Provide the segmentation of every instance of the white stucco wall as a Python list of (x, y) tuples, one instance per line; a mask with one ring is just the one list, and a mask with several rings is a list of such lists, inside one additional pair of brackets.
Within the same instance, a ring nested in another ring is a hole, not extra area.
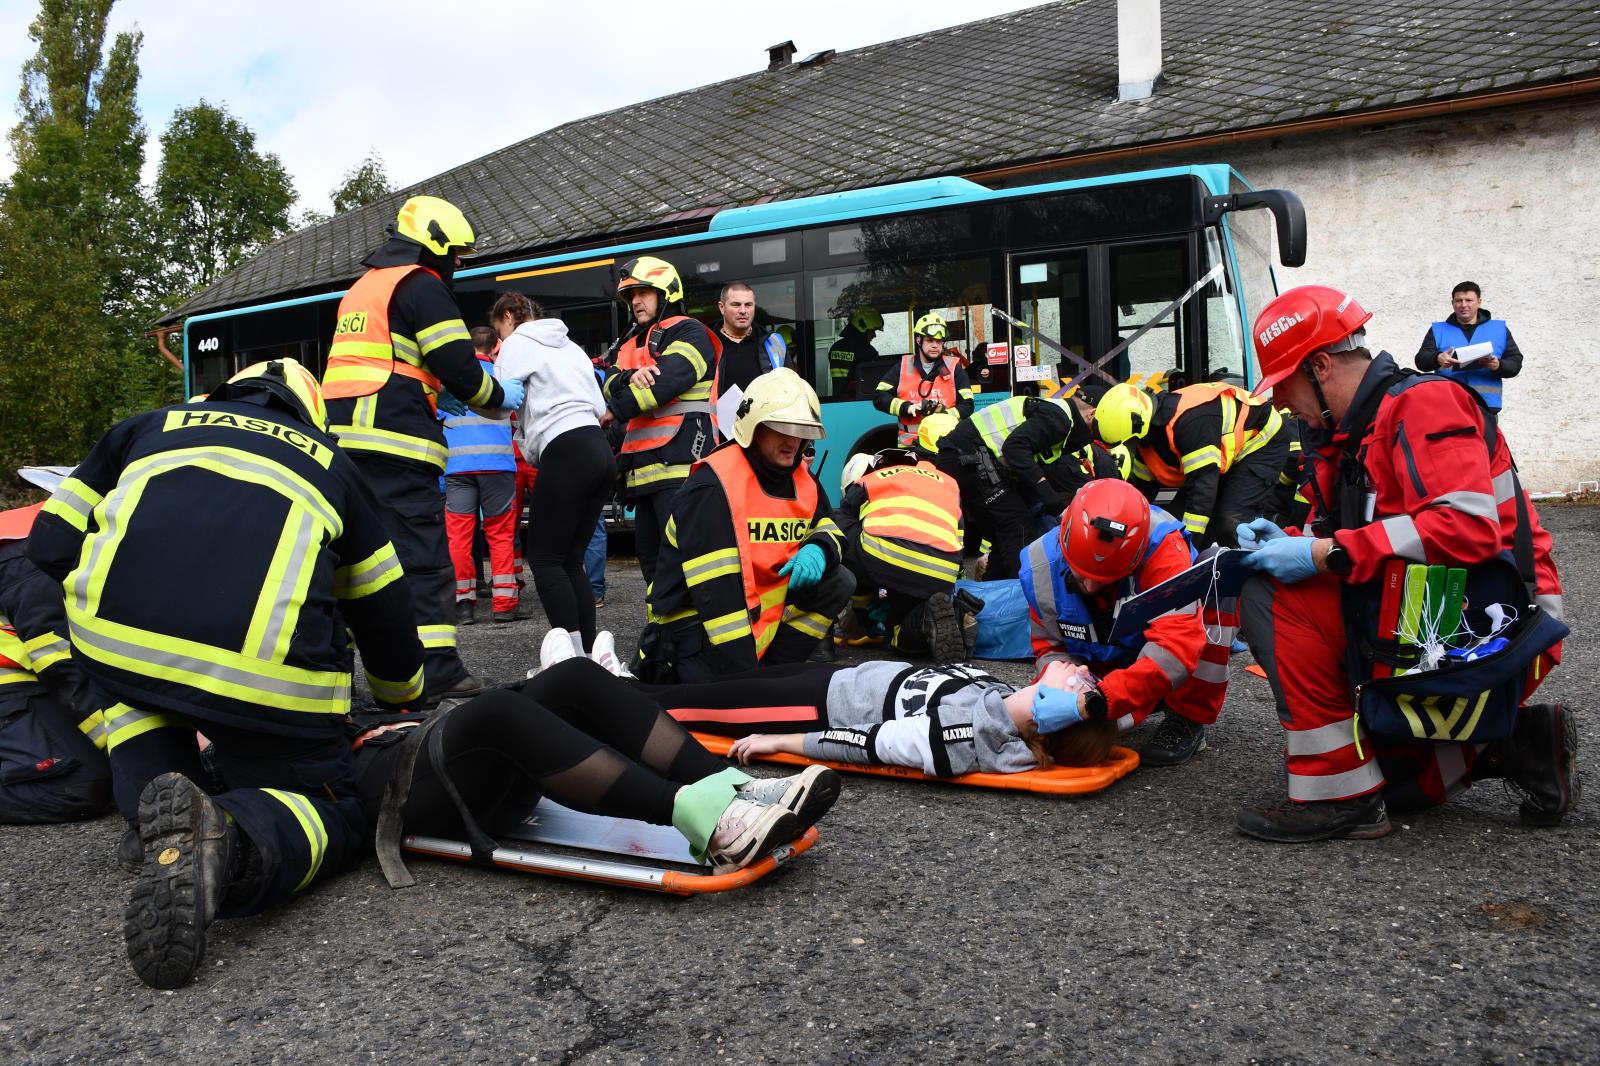
[(1502, 423), (1529, 489), (1569, 490), (1582, 481), (1600, 479), (1600, 235), (1600, 103), (1592, 102), (1514, 111), (1488, 112), (1360, 131), (1322, 133), (1197, 154), (1191, 161), (1229, 161), (1257, 187), (1287, 187), (1302, 196), (1308, 213), (1309, 253), (1305, 267), (1280, 271), (1280, 287), (1316, 282), (1352, 291), (1374, 315), (1368, 338), (1409, 365), (1429, 323), (1448, 314), (1450, 289), (1461, 280), (1474, 280), (1483, 288), (1483, 305), (1508, 324), (1526, 359), (1521, 375), (1506, 382)]

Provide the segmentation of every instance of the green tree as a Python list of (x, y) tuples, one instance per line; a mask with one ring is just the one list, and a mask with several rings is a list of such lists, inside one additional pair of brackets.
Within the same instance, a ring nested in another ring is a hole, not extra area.
[(335, 215), (368, 205), (388, 194), (391, 188), (382, 157), (374, 150), (356, 167), (346, 172), (339, 186), (329, 192)]
[(162, 158), (155, 187), (155, 199), (169, 263), (171, 287), (176, 294), (205, 287), (263, 245), (290, 229), (290, 209), (297, 197), (291, 180), (276, 154), (256, 152), (254, 131), (225, 110), (201, 100), (196, 106), (177, 110), (161, 138)]
[(38, 49), (23, 67), (18, 124), (9, 134), (16, 170), (0, 193), (0, 369), (0, 392), (14, 401), (0, 406), (0, 462), (71, 462), (81, 458), (97, 435), (115, 419), (174, 396), (180, 385), (143, 333), (159, 291), (148, 263), (151, 218), (140, 180), (145, 132), (137, 107), (139, 33), (121, 33), (105, 48), (111, 0), (43, 0), (28, 33)]

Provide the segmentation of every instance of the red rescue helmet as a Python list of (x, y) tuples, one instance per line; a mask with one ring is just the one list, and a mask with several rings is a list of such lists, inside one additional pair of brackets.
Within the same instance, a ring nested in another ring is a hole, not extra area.
[(1269, 303), (1258, 316), (1253, 327), (1255, 345), (1262, 375), (1252, 392), (1261, 394), (1294, 372), (1316, 351), (1343, 351), (1365, 346), (1364, 326), (1372, 317), (1352, 296), (1326, 286), (1306, 285), (1288, 290)]
[(1118, 479), (1107, 478), (1091, 481), (1077, 491), (1063, 514), (1060, 530), (1062, 550), (1068, 566), (1076, 575), (1103, 584), (1111, 584), (1128, 576), (1141, 561), (1148, 542), (1151, 524), (1149, 503), (1133, 485)]

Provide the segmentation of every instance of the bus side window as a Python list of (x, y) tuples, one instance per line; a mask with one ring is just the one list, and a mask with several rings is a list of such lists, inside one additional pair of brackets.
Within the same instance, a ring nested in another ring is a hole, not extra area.
[[(1118, 245), (1110, 248), (1110, 294), (1114, 328), (1112, 346), (1133, 335), (1169, 303), (1183, 294), (1187, 287), (1188, 243), (1184, 240)], [(1162, 319), (1123, 352), (1108, 369), (1118, 379), (1158, 373), (1188, 375), (1190, 361), (1184, 329), (1188, 305)]]

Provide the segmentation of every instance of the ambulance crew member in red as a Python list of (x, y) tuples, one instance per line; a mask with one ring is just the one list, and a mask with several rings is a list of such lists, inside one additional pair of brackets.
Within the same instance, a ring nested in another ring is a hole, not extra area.
[(456, 651), (455, 573), (449, 554), (439, 477), (446, 467), (447, 449), (437, 413), (437, 397), (445, 390), (470, 407), (498, 416), (522, 403), (521, 384), (499, 385), (480, 363), (449, 286), (461, 254), (475, 247), (475, 229), (457, 207), (437, 197), (416, 196), (402, 205), (392, 237), (362, 262), (369, 269), (342, 298), (322, 384), (332, 430), (373, 491), (411, 590), (417, 632), (426, 652), (426, 702), (480, 692), (484, 683), (471, 676)]
[[(347, 633), (354, 633), (374, 701), (388, 708), (414, 707), (422, 694), (422, 652), (398, 558), (364, 478), (330, 436), (316, 378), (288, 358), (246, 367), (206, 399), (137, 415), (111, 428), (46, 504), (29, 537), (29, 559), (64, 586), (73, 660), (99, 696), (115, 801), (143, 842), (142, 875), (131, 889), (123, 926), (129, 958), (142, 982), (163, 989), (186, 984), (201, 964), (211, 920), (256, 914), (359, 860), (369, 830), (358, 802), (344, 722), (352, 707)], [(211, 739), (226, 790), (208, 797), (196, 729)]]
[(902, 358), (898, 366), (892, 366), (878, 384), (873, 403), (878, 409), (899, 419), (898, 445), (908, 449), (916, 445), (919, 425), (924, 416), (941, 411), (954, 411), (962, 417), (971, 417), (974, 409), (973, 391), (964, 364), (957, 358), (944, 353), (944, 342), (948, 331), (945, 319), (936, 313), (928, 313), (916, 320), (912, 339), (913, 351)]
[[(1370, 316), (1353, 297), (1328, 287), (1305, 286), (1285, 292), (1265, 308), (1253, 327), (1262, 373), (1257, 392), (1271, 388), (1275, 404), (1288, 405), (1309, 429), (1332, 432), (1332, 443), (1313, 457), (1313, 537), (1291, 537), (1263, 519), (1237, 531), (1243, 546), (1260, 545), (1247, 562), (1264, 574), (1247, 583), (1241, 596), (1244, 635), (1268, 675), (1286, 733), (1287, 799), (1240, 809), (1239, 830), (1271, 841), (1298, 842), (1335, 837), (1376, 838), (1392, 831), (1386, 808), (1415, 809), (1442, 804), (1477, 779), (1505, 778), (1523, 794), (1520, 815), (1530, 825), (1559, 824), (1578, 795), (1575, 722), (1561, 705), (1522, 706), (1511, 738), (1489, 744), (1376, 741), (1367, 735), (1352, 703), (1341, 585), (1374, 582), (1392, 559), (1469, 568), (1516, 549), (1519, 503), (1525, 512), (1537, 603), (1553, 617), (1561, 618), (1561, 585), (1550, 553), (1551, 541), (1517, 482), (1510, 452), (1469, 391), (1445, 378), (1402, 371), (1388, 353), (1370, 354), (1363, 329)], [(1534, 661), (1524, 699), (1560, 658), (1559, 643)]]
[(803, 445), (824, 435), (816, 393), (793, 369), (781, 367), (755, 378), (740, 405), (732, 439), (699, 464), (676, 495), (667, 523), (657, 578), (650, 590), (649, 617), (635, 671), (647, 680), (709, 681), (735, 671), (805, 661), (823, 640), (854, 589), (854, 578), (841, 564), (841, 536), (831, 517), (828, 497), (811, 472)]
[(616, 346), (615, 374), (607, 378), (602, 389), (612, 417), (627, 425), (617, 464), (624, 478), (621, 498), (634, 506), (636, 550), (647, 585), (653, 581), (674, 493), (688, 478), (692, 466), (714, 449), (712, 390), (721, 346), (706, 327), (683, 312), (684, 289), (677, 270), (665, 260), (646, 255), (623, 263), (616, 293), (635, 321)]
[(1142, 723), (1157, 707), (1165, 710), (1165, 719), (1141, 750), (1141, 763), (1153, 766), (1179, 765), (1204, 748), (1205, 726), (1217, 720), (1226, 692), (1228, 659), (1237, 624), (1236, 603), (1228, 598), (1208, 607), (1198, 603), (1161, 615), (1139, 633), (1112, 643), (1112, 616), (1119, 601), (1179, 574), (1191, 566), (1194, 554), (1181, 523), (1159, 508), (1152, 508), (1136, 488), (1120, 480), (1098, 479), (1081, 488), (1066, 507), (1060, 528), (1038, 539), (1024, 552), (1021, 580), (1030, 608), (1033, 648), (1039, 670), (1059, 659), (1088, 666), (1098, 675), (1108, 714), (1126, 731)]
[(1216, 544), (1232, 547), (1235, 526), (1268, 513), (1290, 448), (1280, 413), (1271, 405), (1234, 385), (1214, 381), (1155, 395), (1124, 382), (1110, 388), (1093, 410), (1096, 436), (1110, 447), (1126, 443), (1131, 453), (1131, 481), (1153, 499), (1162, 487), (1183, 489), (1183, 522), (1197, 549)]
[[(520, 513), (512, 422), (478, 413), (446, 394), (439, 401), (448, 454), (445, 476), (446, 531), (455, 580), (457, 626), (474, 625), (479, 572), (474, 550), (480, 516), (491, 569), (493, 621), (506, 624), (516, 619), (519, 597), (515, 540)], [(478, 359), (492, 372), (497, 343), (492, 329), (476, 326), (471, 332)]]

